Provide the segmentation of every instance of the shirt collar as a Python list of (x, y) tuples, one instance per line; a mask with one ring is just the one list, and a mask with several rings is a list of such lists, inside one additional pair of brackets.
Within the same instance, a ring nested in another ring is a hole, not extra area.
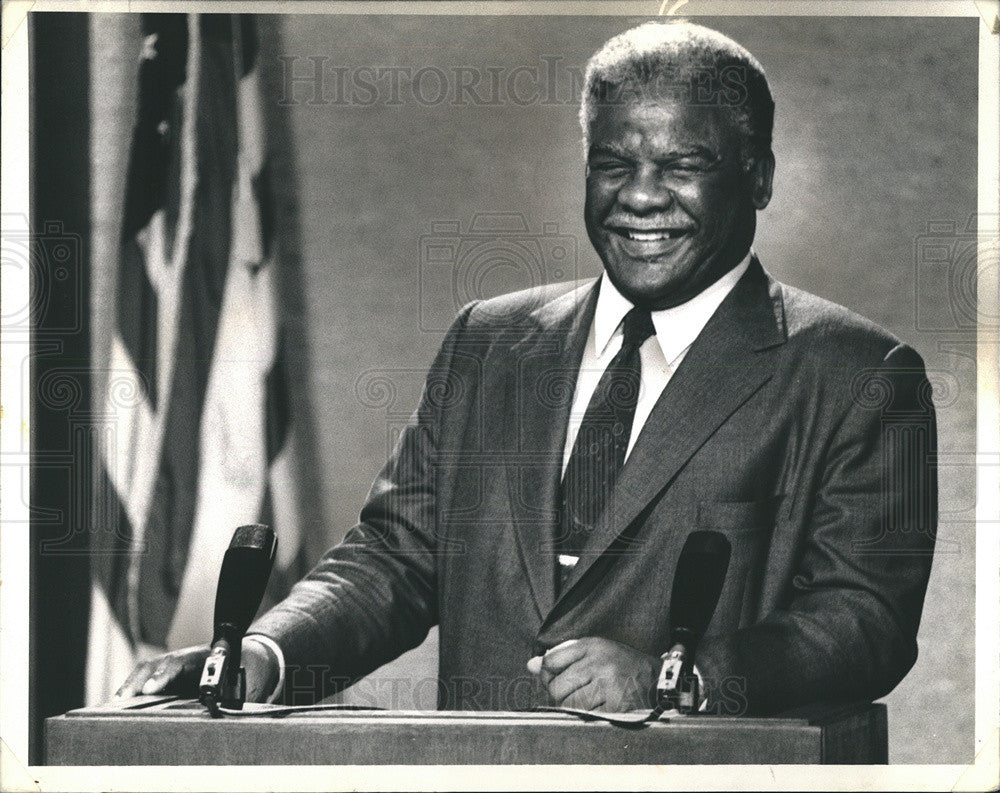
[[(656, 339), (667, 363), (671, 361), (690, 346), (719, 306), (748, 268), (752, 252), (748, 252), (746, 256), (731, 270), (704, 290), (683, 304), (665, 310), (650, 312), (656, 331)], [(595, 350), (598, 356), (603, 355), (613, 337), (621, 332), (619, 328), (625, 315), (634, 306), (617, 289), (606, 276), (601, 279), (593, 326)]]

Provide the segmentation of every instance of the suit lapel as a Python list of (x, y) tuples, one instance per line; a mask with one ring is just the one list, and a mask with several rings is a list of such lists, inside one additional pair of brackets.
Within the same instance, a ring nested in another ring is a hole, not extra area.
[(596, 305), (597, 286), (596, 282), (565, 295), (541, 307), (532, 314), (533, 327), (526, 337), (512, 348), (509, 375), (515, 382), (506, 389), (508, 404), (502, 415), (507, 417), (504, 448), (508, 457), (506, 468), (513, 524), (521, 555), (540, 616), (545, 618), (554, 603), (554, 566), (552, 546), (557, 515), (557, 494), (561, 474), (563, 450), (577, 373)]
[(614, 488), (608, 509), (591, 537), (563, 592), (570, 596), (573, 586), (662, 490), (689, 459), (729, 416), (771, 378), (776, 363), (773, 348), (785, 339), (779, 288), (766, 275), (756, 259), (703, 329), (661, 395), (640, 434)]

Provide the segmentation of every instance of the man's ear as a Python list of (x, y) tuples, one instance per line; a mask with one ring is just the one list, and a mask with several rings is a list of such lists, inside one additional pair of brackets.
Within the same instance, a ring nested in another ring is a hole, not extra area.
[(770, 201), (772, 193), (772, 185), (775, 166), (774, 154), (769, 150), (766, 154), (761, 156), (754, 161), (750, 174), (751, 182), (751, 195), (754, 207), (758, 210), (764, 209)]

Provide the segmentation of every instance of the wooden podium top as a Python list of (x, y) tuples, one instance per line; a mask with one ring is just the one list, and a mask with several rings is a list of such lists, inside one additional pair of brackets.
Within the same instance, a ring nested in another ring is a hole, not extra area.
[(140, 697), (118, 703), (72, 711), (46, 721), (46, 765), (223, 765), (626, 764), (744, 764), (887, 763), (886, 710), (882, 704), (815, 708), (766, 719), (700, 716), (679, 716), (640, 727), (621, 727), (554, 712), (485, 712), (341, 710), (309, 711), (277, 717), (245, 715), (212, 719), (198, 702), (170, 697)]

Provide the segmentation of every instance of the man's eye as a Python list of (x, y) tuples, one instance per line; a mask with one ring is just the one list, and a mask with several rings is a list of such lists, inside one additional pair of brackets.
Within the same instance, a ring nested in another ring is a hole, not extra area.
[(620, 162), (599, 162), (592, 163), (590, 167), (592, 172), (595, 172), (605, 176), (624, 176), (630, 171), (629, 166)]
[(710, 163), (700, 160), (679, 160), (668, 165), (664, 170), (668, 173), (673, 173), (681, 175), (700, 175), (712, 170)]

